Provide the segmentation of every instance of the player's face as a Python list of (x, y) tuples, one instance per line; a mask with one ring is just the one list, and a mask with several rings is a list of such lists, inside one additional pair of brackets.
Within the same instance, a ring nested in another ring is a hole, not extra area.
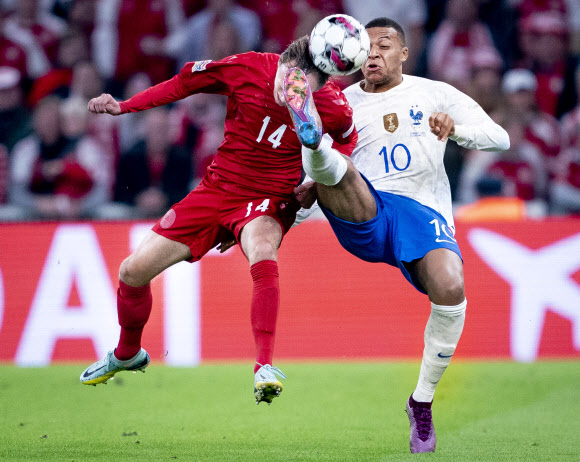
[[(284, 79), (287, 71), (295, 66), (295, 62), (290, 62), (288, 63), (279, 63), (275, 79), (274, 92), (274, 97), (277, 104), (283, 106), (285, 105), (284, 92)], [(314, 73), (308, 73), (307, 78), (312, 92), (319, 90), (320, 88), (317, 77)]]
[(402, 63), (408, 58), (408, 48), (402, 44), (395, 29), (388, 27), (374, 27), (366, 30), (369, 34), (371, 46), (369, 56), (362, 68), (366, 83), (375, 88), (385, 86), (387, 87), (400, 80), (402, 75)]

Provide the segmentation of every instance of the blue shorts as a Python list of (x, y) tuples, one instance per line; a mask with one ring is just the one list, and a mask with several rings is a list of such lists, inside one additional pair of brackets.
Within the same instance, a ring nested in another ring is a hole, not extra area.
[(448, 248), (462, 258), (458, 245), (446, 221), (440, 213), (410, 198), (381, 191), (377, 191), (363, 175), (377, 203), (377, 216), (368, 222), (354, 223), (343, 220), (332, 214), (327, 208), (321, 207), (341, 245), (348, 251), (362, 260), (370, 262), (383, 262), (399, 268), (407, 280), (421, 293), (427, 293), (414, 274), (410, 274), (405, 264), (424, 257), (429, 251), (439, 248)]

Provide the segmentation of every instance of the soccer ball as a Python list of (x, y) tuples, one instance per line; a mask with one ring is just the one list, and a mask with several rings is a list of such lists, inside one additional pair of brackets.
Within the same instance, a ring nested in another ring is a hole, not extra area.
[(323, 72), (333, 75), (347, 75), (355, 72), (360, 69), (368, 57), (370, 49), (370, 41), (369, 36), (362, 24), (350, 16), (341, 14), (335, 14), (326, 17), (317, 23), (311, 33), (309, 43), (309, 51), (315, 65)]

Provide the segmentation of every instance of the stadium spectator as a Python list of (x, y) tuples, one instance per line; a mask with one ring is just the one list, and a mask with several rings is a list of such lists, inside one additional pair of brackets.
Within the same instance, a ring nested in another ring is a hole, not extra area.
[(265, 2), (261, 0), (239, 0), (240, 5), (251, 9), (260, 17), (263, 36), (261, 43), (261, 50), (267, 52), (280, 53), (297, 37), (310, 33), (313, 25), (321, 18), (328, 15), (343, 12), (342, 0), (298, 0), (294, 1), (274, 0)]
[[(68, 93), (70, 98), (84, 101), (86, 104), (92, 98), (97, 96), (103, 92), (105, 84), (102, 78), (99, 74), (95, 64), (89, 60), (77, 62), (72, 70), (72, 78)], [(97, 143), (103, 151), (111, 160), (113, 169), (115, 169), (120, 155), (119, 136), (119, 129), (117, 121), (108, 117), (98, 116), (88, 118), (87, 134)]]
[(89, 39), (94, 29), (96, 12), (96, 7), (99, 2), (94, 0), (57, 0), (52, 9), (55, 14), (65, 19), (70, 30), (74, 30), (82, 32)]
[(518, 24), (519, 14), (514, 3), (519, 0), (477, 0), (479, 4), (479, 17), (488, 27), (492, 35), (494, 43), (502, 58), (507, 67), (511, 67), (519, 57), (518, 38)]
[(505, 98), (505, 106), (499, 109), (496, 116), (505, 120), (514, 119), (519, 120), (524, 124), (525, 136), (526, 140), (537, 147), (543, 156), (543, 162), (551, 178), (558, 173), (559, 165), (559, 156), (561, 148), (561, 141), (560, 126), (557, 120), (551, 115), (540, 110), (537, 102), (538, 86), (536, 78), (531, 71), (524, 69), (512, 69), (505, 74), (502, 81), (502, 88)]
[(73, 219), (88, 216), (107, 200), (110, 187), (110, 174), (109, 159), (103, 154), (98, 145), (85, 135), (87, 115), (85, 102), (75, 100), (62, 102), (58, 97), (50, 96), (41, 101), (35, 109), (34, 116), (34, 125), (35, 133), (19, 142), (13, 150), (11, 172), (11, 202), (28, 210), (33, 216), (56, 219), (62, 218)]
[(261, 47), (262, 51), (267, 52), (279, 53), (283, 51), (288, 43), (290, 43), (296, 37), (295, 30), (299, 21), (298, 12), (296, 10), (294, 2), (289, 2), (285, 0), (274, 0), (266, 2), (259, 0), (249, 0), (241, 3), (245, 6), (251, 9), (260, 17), (263, 34), (261, 42)]
[[(128, 114), (122, 118), (114, 119), (101, 115), (95, 115), (100, 119), (107, 119), (110, 123), (114, 123), (118, 128), (118, 138), (120, 152), (125, 152), (132, 148), (137, 141), (144, 138), (146, 132), (144, 123), (145, 113), (139, 112)], [(139, 72), (132, 75), (127, 82), (123, 95), (124, 99), (128, 99), (140, 92), (145, 90), (151, 86), (152, 82), (150, 78), (147, 74)]]
[(10, 151), (18, 141), (28, 135), (31, 131), (30, 116), (23, 103), (23, 95), (21, 87), (21, 76), (19, 70), (9, 67), (4, 66), (0, 68), (0, 143)]
[(501, 58), (497, 52), (493, 49), (482, 49), (474, 52), (471, 58), (472, 64), (471, 73), (471, 77), (467, 93), (476, 101), (478, 102), (487, 113), (491, 113), (499, 108), (502, 103), (501, 92), (502, 73), (503, 63)]
[[(239, 41), (237, 44), (240, 51), (259, 50), (261, 38), (261, 28), (259, 16), (251, 10), (243, 7), (233, 0), (208, 0), (208, 6), (200, 11), (190, 18), (176, 30), (160, 43), (150, 42), (150, 54), (162, 50), (166, 55), (171, 56), (179, 63), (204, 59), (209, 59), (213, 46), (211, 38), (217, 27), (225, 23), (235, 28), (237, 37)], [(226, 56), (219, 56), (218, 59)]]
[(496, 50), (489, 28), (479, 18), (478, 1), (450, 0), (446, 5), (446, 13), (445, 17), (434, 33), (429, 42), (427, 59), (429, 76), (435, 79), (444, 81), (453, 85), (463, 91), (467, 92), (473, 64), (471, 58), (479, 49)]
[(238, 31), (234, 23), (227, 19), (217, 22), (211, 29), (207, 38), (207, 43), (205, 59), (214, 60), (218, 60), (224, 57), (243, 52), (248, 50), (243, 48), (243, 46), (238, 34)]
[(412, 74), (416, 74), (418, 61), (424, 50), (425, 34), (425, 27), (427, 20), (427, 6), (425, 0), (368, 0), (364, 2), (364, 8), (361, 8), (361, 2), (358, 0), (343, 0), (343, 5), (345, 12), (364, 24), (377, 17), (388, 17), (394, 20), (402, 26), (405, 33), (409, 51), (409, 56), (403, 67), (405, 73)]
[(468, 151), (461, 174), (458, 196), (460, 204), (472, 203), (478, 199), (477, 184), (479, 180), (490, 176), (501, 179), (503, 184), (502, 189), (504, 195), (510, 197), (517, 197), (525, 201), (538, 200), (539, 206), (545, 209), (546, 191), (548, 178), (542, 155), (538, 147), (526, 138), (526, 127), (525, 120), (514, 115), (496, 114), (494, 119), (505, 128), (510, 137), (510, 148), (502, 153), (473, 150)]
[(170, 205), (178, 202), (186, 196), (190, 190), (190, 183), (192, 179), (192, 164), (191, 155), (184, 149), (171, 143), (170, 122), (170, 111), (165, 108), (157, 108), (146, 113), (145, 120), (145, 137), (141, 140), (130, 150), (122, 155), (119, 163), (115, 188), (114, 201), (137, 207), (137, 215), (141, 217), (159, 217), (164, 214)]
[(496, 154), (496, 159), (487, 169), (486, 175), (494, 176), (502, 179), (505, 185), (506, 195), (520, 198), (525, 201), (538, 199), (546, 201), (547, 176), (541, 155), (525, 138), (525, 125), (516, 119), (504, 120), (503, 124), (510, 137), (511, 144), (510, 148), (499, 155)]
[(523, 55), (519, 65), (533, 71), (537, 80), (537, 100), (539, 109), (558, 118), (574, 107), (577, 97), (574, 82), (574, 71), (579, 60), (569, 53), (569, 31), (565, 16), (556, 11), (547, 11), (545, 12), (536, 12), (522, 18), (520, 25), (520, 45)]
[(145, 72), (155, 84), (166, 79), (173, 73), (173, 64), (172, 60), (151, 51), (151, 42), (155, 43), (159, 40), (178, 30), (184, 20), (184, 16), (181, 2), (168, 0), (101, 0), (97, 5), (95, 27), (93, 34), (93, 56), (101, 75), (106, 78), (114, 80), (114, 88), (118, 91), (131, 75), (137, 71)]
[(7, 38), (4, 31), (4, 26), (6, 13), (0, 9), (0, 67), (11, 67), (17, 69), (23, 77), (27, 77), (27, 67), (26, 54), (23, 48), (15, 42)]
[(14, 5), (15, 11), (5, 20), (4, 31), (7, 38), (16, 43), (26, 51), (27, 75), (33, 78), (40, 77), (49, 71), (56, 60), (59, 40), (66, 32), (67, 24), (61, 19), (53, 15), (41, 7), (39, 0), (20, 0)]
[(80, 60), (73, 65), (69, 93), (69, 97), (76, 97), (84, 99), (88, 102), (88, 100), (101, 94), (104, 89), (104, 84), (103, 80), (99, 74), (98, 70), (93, 62), (89, 60)]
[(80, 62), (87, 61), (90, 56), (89, 46), (86, 36), (77, 31), (71, 31), (60, 40), (58, 47), (57, 58), (54, 67), (44, 75), (34, 80), (28, 96), (28, 102), (31, 107), (35, 106), (40, 100), (49, 95), (54, 94), (62, 98), (68, 97), (73, 74), (73, 67)]
[[(571, 213), (580, 214), (580, 101), (575, 108), (569, 112), (563, 117), (561, 122), (562, 132), (562, 153), (560, 157), (560, 163), (563, 167), (551, 184), (550, 193), (552, 212), (559, 214)], [(578, 93), (580, 94), (580, 64), (576, 70), (576, 85)]]
[(571, 153), (575, 156), (568, 160), (564, 173), (555, 179), (551, 184), (550, 190), (551, 212), (557, 214), (571, 214), (580, 215), (580, 150), (575, 150)]
[(312, 30), (321, 19), (331, 14), (340, 13), (342, 10), (340, 0), (297, 0), (292, 3), (292, 8), (297, 17), (297, 22), (294, 31), (294, 37), (310, 36)]

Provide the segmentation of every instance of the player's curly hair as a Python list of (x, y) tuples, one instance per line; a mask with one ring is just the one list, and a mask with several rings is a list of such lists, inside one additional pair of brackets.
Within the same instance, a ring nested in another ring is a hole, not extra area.
[(292, 42), (280, 56), (280, 62), (284, 64), (287, 63), (294, 62), (296, 67), (298, 67), (303, 70), (306, 74), (315, 73), (317, 76), (320, 86), (323, 86), (329, 79), (330, 75), (323, 72), (315, 66), (309, 52), (309, 36), (304, 36)]

